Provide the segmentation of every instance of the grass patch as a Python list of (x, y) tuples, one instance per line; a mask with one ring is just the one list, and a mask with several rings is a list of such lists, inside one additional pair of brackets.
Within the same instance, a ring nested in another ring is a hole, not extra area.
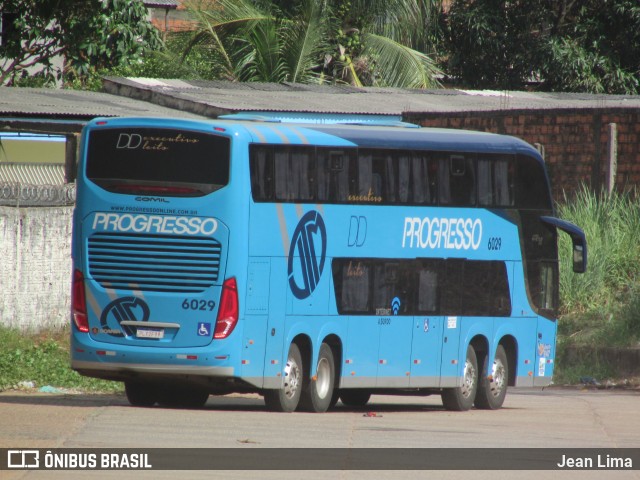
[(640, 346), (640, 208), (636, 192), (604, 194), (596, 194), (584, 186), (573, 199), (567, 199), (557, 207), (559, 216), (580, 226), (585, 231), (588, 245), (588, 268), (586, 274), (576, 275), (571, 270), (571, 243), (567, 235), (559, 235), (560, 263), (560, 295), (562, 304), (558, 327), (558, 359), (554, 383), (581, 383), (580, 378), (611, 379), (620, 379), (620, 374), (616, 372), (614, 366), (599, 364), (592, 358), (568, 357), (565, 353), (568, 348), (589, 346), (626, 348)]
[(14, 329), (10, 329), (0, 326), (0, 376), (0, 391), (17, 387), (22, 382), (34, 382), (36, 387), (50, 386), (58, 388), (76, 389), (91, 392), (115, 392), (122, 391), (122, 384), (118, 382), (110, 382), (81, 376), (70, 368), (69, 341), (69, 331), (65, 330), (53, 332), (49, 331), (36, 334), (26, 334)]
[(583, 187), (574, 199), (558, 206), (559, 216), (580, 226), (585, 231), (588, 245), (588, 271), (578, 276), (571, 271), (571, 243), (567, 235), (559, 235), (560, 259), (560, 294), (562, 301), (562, 313), (559, 324), (559, 342), (574, 345), (637, 346), (640, 340), (640, 210), (635, 195), (630, 193), (624, 194), (598, 195)]

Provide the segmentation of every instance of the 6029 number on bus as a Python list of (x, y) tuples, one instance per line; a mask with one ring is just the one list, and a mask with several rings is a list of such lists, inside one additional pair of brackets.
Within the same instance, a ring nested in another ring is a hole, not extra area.
[(184, 310), (213, 311), (216, 305), (215, 301), (211, 300), (207, 301), (206, 300), (190, 299), (184, 299), (181, 305)]

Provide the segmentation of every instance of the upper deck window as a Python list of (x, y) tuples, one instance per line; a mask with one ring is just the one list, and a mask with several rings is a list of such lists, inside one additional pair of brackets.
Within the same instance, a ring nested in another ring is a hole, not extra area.
[(326, 203), (398, 205), (436, 205), (458, 207), (509, 208), (551, 210), (551, 200), (543, 165), (536, 158), (520, 155), (465, 152), (447, 152), (361, 148), (340, 148), (280, 145), (251, 145), (250, 150), (251, 179), (253, 199), (258, 202)]
[(228, 138), (205, 133), (182, 130), (147, 128), (106, 128), (91, 131), (88, 140), (86, 175), (89, 179), (103, 188), (112, 192), (142, 195), (185, 196), (198, 196), (205, 195), (225, 186), (229, 180), (230, 142)]

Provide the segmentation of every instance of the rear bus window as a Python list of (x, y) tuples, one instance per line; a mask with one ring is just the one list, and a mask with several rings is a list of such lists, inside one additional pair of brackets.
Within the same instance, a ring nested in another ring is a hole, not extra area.
[(86, 175), (90, 180), (106, 190), (118, 193), (142, 195), (184, 196), (202, 196), (226, 186), (229, 180), (230, 140), (224, 137), (198, 132), (170, 129), (128, 128), (95, 130), (90, 132), (88, 141)]

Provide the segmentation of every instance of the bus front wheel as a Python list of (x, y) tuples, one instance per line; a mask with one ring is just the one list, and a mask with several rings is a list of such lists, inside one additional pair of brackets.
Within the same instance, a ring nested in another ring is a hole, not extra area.
[(303, 367), (301, 354), (297, 345), (292, 343), (289, 350), (286, 365), (283, 372), (283, 383), (281, 389), (269, 390), (264, 391), (264, 397), (265, 403), (268, 409), (279, 412), (294, 412), (298, 406), (302, 392), (303, 374)]
[(316, 375), (308, 381), (304, 383), (301, 400), (301, 409), (312, 412), (321, 413), (327, 411), (331, 405), (334, 392), (335, 378), (335, 365), (333, 353), (329, 345), (323, 343), (320, 349), (316, 371)]
[(475, 351), (471, 345), (468, 345), (463, 374), (462, 383), (460, 387), (444, 389), (441, 395), (444, 407), (448, 410), (455, 411), (464, 411), (468, 410), (473, 406), (478, 386), (478, 376), (477, 357)]
[(499, 409), (503, 404), (506, 396), (509, 376), (507, 356), (502, 345), (498, 345), (492, 367), (491, 374), (488, 373), (488, 356), (485, 356), (484, 363), (475, 400), (475, 408), (492, 410)]

